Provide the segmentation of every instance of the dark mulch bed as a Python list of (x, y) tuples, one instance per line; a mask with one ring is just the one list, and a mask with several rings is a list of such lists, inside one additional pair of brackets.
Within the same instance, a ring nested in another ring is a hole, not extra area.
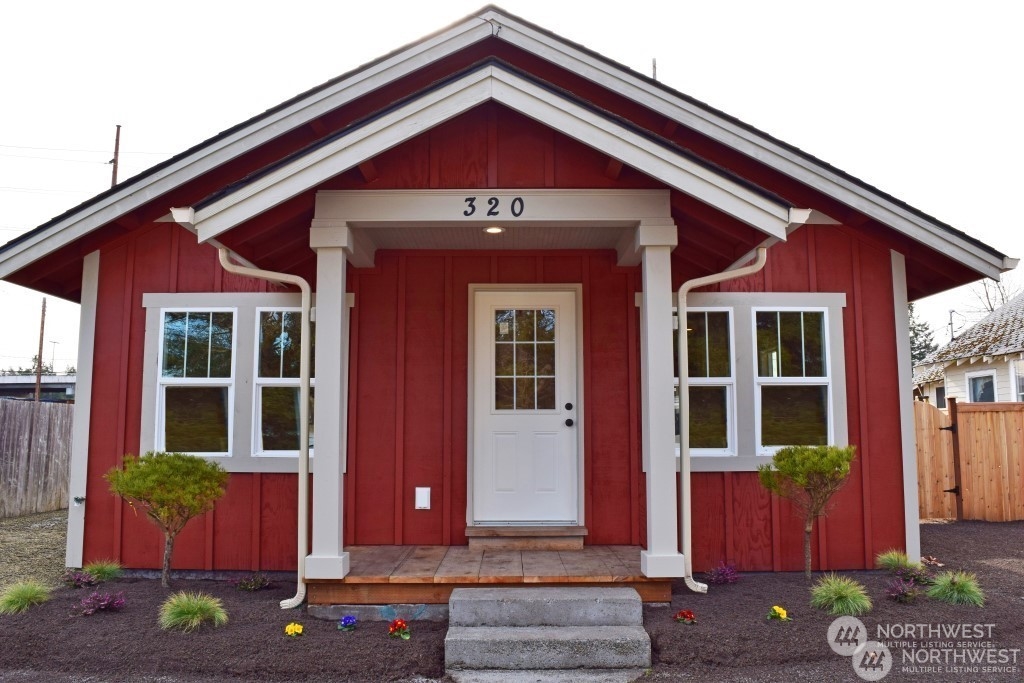
[[(834, 617), (809, 606), (809, 585), (802, 574), (744, 574), (736, 584), (710, 587), (707, 595), (694, 594), (681, 585), (674, 591), (671, 607), (646, 607), (644, 624), (651, 635), (654, 652), (654, 678), (667, 680), (766, 681), (861, 681), (852, 668), (850, 659), (833, 653), (827, 641), (827, 630)], [(898, 624), (993, 624), (991, 641), (994, 648), (1024, 649), (1024, 522), (1003, 523), (961, 522), (922, 525), (923, 554), (935, 556), (947, 565), (939, 570), (960, 569), (975, 572), (987, 598), (984, 608), (952, 606), (922, 597), (913, 605), (898, 604), (884, 595), (888, 574), (878, 571), (841, 572), (864, 583), (873, 602), (873, 610), (861, 618), (873, 640), (877, 638), (879, 626)], [(956, 671), (932, 662), (940, 671), (913, 671), (913, 663), (903, 664), (904, 652), (917, 657), (948, 656), (943, 653), (933, 655), (920, 645), (936, 638), (907, 638), (918, 641), (918, 646), (892, 647), (894, 666), (884, 681), (1019, 681), (1024, 679), (1024, 651), (1016, 653), (1016, 672)], [(676, 623), (671, 617), (680, 609), (692, 609), (699, 619), (696, 627)], [(773, 605), (784, 606), (794, 621), (782, 623), (764, 618)]]
[[(103, 590), (123, 591), (128, 605), (120, 612), (87, 617), (70, 615), (84, 591), (60, 588), (49, 602), (22, 615), (0, 617), (0, 681), (160, 681), (164, 683), (213, 683), (217, 681), (410, 681), (443, 678), (444, 623), (413, 621), (411, 641), (389, 639), (386, 622), (362, 622), (354, 633), (339, 633), (334, 623), (308, 617), (303, 610), (281, 611), (277, 602), (294, 594), (294, 583), (255, 593), (238, 592), (231, 583), (178, 579), (175, 588), (204, 591), (222, 599), (231, 620), (224, 627), (187, 634), (160, 630), (156, 622), (159, 605), (168, 594), (154, 579), (126, 579), (103, 586)], [(825, 635), (832, 618), (809, 607), (809, 587), (801, 574), (781, 574), (745, 574), (736, 585), (712, 586), (708, 595), (695, 595), (678, 584), (671, 607), (646, 607), (645, 624), (652, 637), (655, 665), (644, 680), (785, 681), (859, 681), (849, 659), (832, 653)], [(872, 635), (881, 624), (993, 623), (993, 648), (1024, 648), (1024, 523), (953, 523), (922, 526), (924, 553), (936, 556), (950, 567), (976, 572), (989, 600), (984, 608), (957, 608), (924, 599), (915, 605), (900, 605), (884, 597), (885, 575), (880, 572), (846, 572), (866, 584), (876, 607), (863, 620)], [(901, 671), (901, 651), (894, 647), (896, 667), (884, 681), (1021, 681), (1024, 653), (1017, 653), (1016, 673), (960, 672), (943, 671), (924, 673)], [(792, 623), (766, 622), (765, 615), (774, 603), (788, 608)], [(700, 622), (694, 627), (675, 623), (671, 615), (683, 608), (695, 611)], [(291, 620), (303, 623), (306, 635), (288, 639), (283, 629)]]

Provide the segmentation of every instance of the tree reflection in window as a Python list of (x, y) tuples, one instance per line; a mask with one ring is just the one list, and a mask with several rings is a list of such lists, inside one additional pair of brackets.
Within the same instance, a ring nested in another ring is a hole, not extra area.
[(232, 356), (233, 312), (190, 311), (186, 312), (167, 312), (164, 316), (162, 373), (164, 377), (189, 378), (226, 378), (231, 376)]

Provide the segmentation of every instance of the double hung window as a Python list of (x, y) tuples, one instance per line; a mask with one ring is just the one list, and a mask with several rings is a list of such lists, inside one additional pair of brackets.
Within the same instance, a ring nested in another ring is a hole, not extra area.
[(970, 402), (994, 402), (996, 399), (996, 380), (994, 372), (984, 372), (980, 373), (968, 373), (966, 376)]
[(156, 448), (160, 450), (225, 456), (231, 453), (234, 380), (234, 358), (235, 312), (231, 309), (205, 310), (164, 310), (161, 321), (159, 389), (159, 416)]
[(844, 351), (842, 316), (846, 296), (840, 293), (697, 293), (689, 295), (686, 319), (690, 449), (694, 471), (740, 471), (756, 469), (784, 445), (847, 444)]
[[(301, 310), (297, 308), (281, 309), (262, 309), (257, 309), (256, 328), (254, 449), (257, 455), (296, 455), (300, 446), (299, 397), (301, 330)], [(313, 447), (313, 399), (311, 378), (309, 446)], [(311, 375), (313, 374), (311, 352)]]

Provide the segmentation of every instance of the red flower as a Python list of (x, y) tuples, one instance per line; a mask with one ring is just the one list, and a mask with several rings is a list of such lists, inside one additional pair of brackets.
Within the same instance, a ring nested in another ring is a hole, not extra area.
[(696, 624), (697, 620), (695, 614), (690, 610), (681, 610), (674, 615), (674, 619), (678, 622), (684, 623), (690, 625)]
[(389, 633), (390, 637), (401, 638), (407, 641), (410, 637), (410, 631), (407, 622), (403, 619), (398, 618), (389, 623)]

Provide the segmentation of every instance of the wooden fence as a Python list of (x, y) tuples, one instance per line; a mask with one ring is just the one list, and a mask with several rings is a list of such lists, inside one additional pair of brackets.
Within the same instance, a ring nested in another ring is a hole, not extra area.
[[(968, 403), (959, 405), (951, 398), (948, 415), (927, 403), (915, 402), (919, 490), (919, 510), (922, 518), (938, 517), (993, 521), (1024, 520), (1024, 403)], [(955, 430), (939, 430), (955, 424)]]
[(68, 482), (74, 405), (70, 404), (25, 401), (2, 399), (0, 403), (0, 518), (17, 516), (60, 509), (68, 507)]

